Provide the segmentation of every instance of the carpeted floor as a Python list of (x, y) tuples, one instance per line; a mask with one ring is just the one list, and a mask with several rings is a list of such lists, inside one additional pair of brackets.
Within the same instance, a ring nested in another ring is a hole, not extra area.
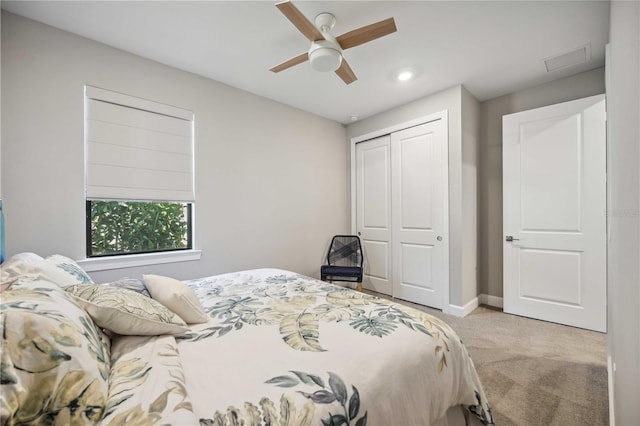
[(493, 308), (482, 306), (463, 319), (445, 314), (440, 311), (396, 299), (395, 301), (423, 310), (446, 321), (460, 335), (474, 361), (492, 409), (496, 425), (541, 426), (560, 425), (564, 426), (579, 425), (607, 425), (609, 421), (608, 412), (607, 351), (605, 334), (507, 314)]

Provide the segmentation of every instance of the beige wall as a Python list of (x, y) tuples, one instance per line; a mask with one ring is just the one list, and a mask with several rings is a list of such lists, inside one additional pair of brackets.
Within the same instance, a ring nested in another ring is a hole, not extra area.
[(31, 250), (42, 255), (60, 253), (76, 259), (85, 258), (85, 224), (83, 122), (83, 85), (88, 84), (192, 110), (195, 114), (195, 164), (196, 176), (195, 245), (203, 251), (200, 261), (119, 270), (92, 274), (99, 282), (149, 272), (188, 278), (256, 267), (281, 267), (317, 277), (330, 236), (348, 231), (348, 146), (345, 128), (340, 124), (213, 81), (157, 63), (21, 17), (2, 12), (2, 166), (8, 255)]
[(609, 240), (608, 247), (608, 324), (609, 352), (614, 369), (610, 373), (612, 380), (611, 404), (612, 424), (621, 425), (640, 425), (640, 405), (638, 401), (640, 390), (640, 166), (640, 2), (611, 1), (609, 57), (607, 63), (608, 175), (607, 179)]
[(604, 68), (601, 68), (582, 73), (483, 102), (481, 109), (479, 200), (479, 273), (480, 293), (501, 298), (503, 294), (502, 261), (503, 232), (502, 227), (502, 116), (508, 114), (604, 93)]
[(480, 293), (478, 279), (478, 190), (479, 182), (478, 178), (479, 158), (480, 116), (480, 103), (469, 91), (462, 87), (462, 177), (462, 264), (462, 280), (464, 284), (462, 290), (462, 297), (463, 305), (471, 301)]

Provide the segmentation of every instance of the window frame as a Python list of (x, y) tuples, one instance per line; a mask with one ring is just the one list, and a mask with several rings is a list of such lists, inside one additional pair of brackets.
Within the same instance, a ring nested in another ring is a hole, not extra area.
[(91, 203), (97, 201), (116, 201), (128, 203), (131, 202), (141, 202), (133, 200), (106, 200), (86, 199), (85, 201), (86, 251), (86, 258), (89, 259), (114, 257), (118, 256), (141, 255), (156, 253), (178, 252), (183, 251), (193, 250), (193, 202), (144, 201), (144, 202), (167, 203), (175, 203), (186, 204), (187, 212), (187, 243), (186, 247), (177, 247), (164, 249), (145, 251), (113, 253), (103, 254), (91, 254), (92, 248)]
[(141, 267), (146, 267), (150, 265), (174, 263), (192, 261), (197, 261), (201, 259), (202, 251), (198, 249), (186, 250), (127, 255), (100, 257), (96, 257), (85, 259), (80, 259), (76, 261), (86, 272), (92, 272), (114, 270), (119, 270), (124, 268)]

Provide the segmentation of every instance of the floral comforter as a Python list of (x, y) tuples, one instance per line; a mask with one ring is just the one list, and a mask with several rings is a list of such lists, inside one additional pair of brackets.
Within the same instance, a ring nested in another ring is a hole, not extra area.
[(210, 321), (189, 328), (183, 335), (139, 336), (106, 336), (70, 294), (52, 282), (35, 277), (24, 278), (0, 295), (0, 425), (48, 424), (63, 425), (286, 425), (428, 425), (443, 417), (449, 407), (463, 405), (480, 423), (493, 424), (492, 416), (473, 364), (459, 337), (442, 321), (418, 310), (282, 270), (258, 269), (188, 281), (201, 302)]
[[(113, 371), (121, 375), (123, 390), (110, 392), (110, 409), (104, 420), (105, 424), (160, 422), (209, 425), (427, 425), (442, 417), (449, 407), (462, 404), (484, 424), (493, 424), (492, 416), (472, 361), (460, 339), (451, 328), (437, 318), (405, 306), (282, 270), (260, 269), (210, 277), (187, 282), (201, 301), (211, 321), (194, 327), (185, 336), (149, 338), (127, 337), (113, 343)], [(166, 377), (167, 381), (141, 379), (142, 375), (152, 375), (151, 364), (160, 366), (155, 373)]]

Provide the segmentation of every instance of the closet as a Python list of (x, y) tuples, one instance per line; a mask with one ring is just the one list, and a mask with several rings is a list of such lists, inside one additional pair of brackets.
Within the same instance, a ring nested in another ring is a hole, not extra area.
[(434, 116), (430, 121), (414, 124), (387, 134), (355, 143), (355, 229), (362, 241), (365, 257), (364, 288), (402, 299), (441, 309), (445, 308), (448, 303), (449, 280), (448, 243), (448, 164), (447, 117), (445, 113)]

